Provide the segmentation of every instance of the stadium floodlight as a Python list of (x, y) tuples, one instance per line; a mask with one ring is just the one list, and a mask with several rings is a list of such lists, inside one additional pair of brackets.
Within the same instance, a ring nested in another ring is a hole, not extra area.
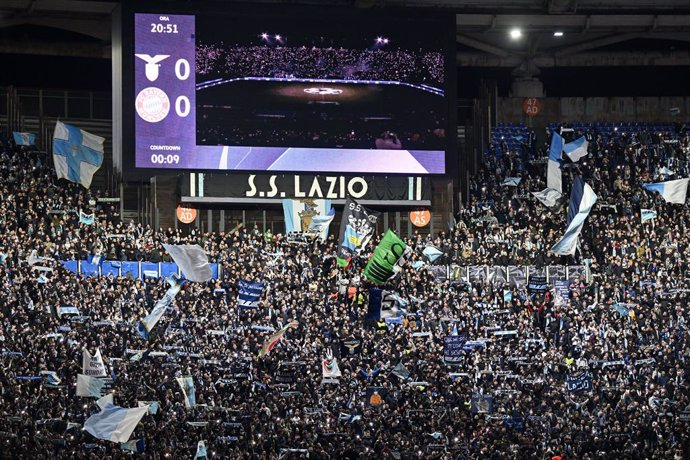
[(522, 36), (522, 32), (521, 29), (518, 28), (514, 28), (510, 30), (510, 37), (515, 40), (520, 38)]
[(554, 37), (562, 37), (564, 34), (564, 32), (560, 31), (555, 31), (553, 34)]
[(266, 34), (265, 32), (260, 35), (260, 37), (264, 40), (268, 40), (269, 36), (267, 32)]

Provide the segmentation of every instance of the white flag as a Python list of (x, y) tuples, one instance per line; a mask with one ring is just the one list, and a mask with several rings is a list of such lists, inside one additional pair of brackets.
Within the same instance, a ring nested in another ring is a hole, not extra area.
[(211, 279), (212, 275), (212, 271), (206, 254), (203, 249), (198, 245), (175, 245), (163, 244), (164, 248), (170, 255), (179, 267), (186, 279), (195, 282), (205, 282)]
[(557, 190), (548, 187), (540, 192), (531, 192), (538, 200), (548, 207), (552, 207), (556, 205), (558, 200), (562, 197), (562, 193)]
[(87, 376), (94, 377), (107, 377), (106, 368), (102, 358), (100, 350), (98, 348), (95, 355), (91, 355), (85, 347), (83, 350), (83, 374)]

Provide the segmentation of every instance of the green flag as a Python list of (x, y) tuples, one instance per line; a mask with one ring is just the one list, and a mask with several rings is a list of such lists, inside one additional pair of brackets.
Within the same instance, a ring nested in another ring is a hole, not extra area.
[(375, 284), (382, 284), (395, 275), (401, 269), (401, 265), (410, 250), (404, 241), (399, 238), (393, 231), (389, 229), (375, 250), (373, 255), (365, 267), (364, 272), (368, 279)]

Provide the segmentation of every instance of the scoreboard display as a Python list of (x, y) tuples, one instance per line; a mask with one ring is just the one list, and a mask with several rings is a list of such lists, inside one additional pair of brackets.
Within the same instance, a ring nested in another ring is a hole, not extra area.
[(448, 153), (454, 148), (454, 51), (454, 15), (396, 13), (384, 14), (368, 12), (301, 9), (237, 10), (235, 6), (224, 6), (224, 10), (198, 7), (197, 11), (179, 11), (175, 5), (154, 8), (147, 4), (147, 10), (124, 10), (122, 14), (122, 154), (125, 162), (140, 170), (189, 170), (285, 173), (394, 174), (431, 175), (446, 174)]

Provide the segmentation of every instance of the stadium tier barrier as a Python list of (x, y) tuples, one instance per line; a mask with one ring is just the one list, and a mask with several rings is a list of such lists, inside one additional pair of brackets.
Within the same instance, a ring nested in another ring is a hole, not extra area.
[[(86, 277), (97, 276), (107, 276), (111, 275), (117, 277), (130, 275), (134, 278), (142, 279), (149, 278), (157, 278), (161, 277), (166, 278), (172, 275), (182, 275), (177, 264), (170, 262), (157, 262), (105, 261), (101, 264), (96, 264), (90, 263), (86, 260), (61, 260), (60, 263), (68, 270), (75, 274), (81, 274)], [(216, 263), (211, 263), (212, 279), (219, 279), (221, 272), (220, 264)]]
[(473, 266), (440, 265), (428, 267), (437, 280), (441, 281), (445, 280), (472, 283), (485, 281), (502, 282), (517, 286), (523, 286), (529, 283), (530, 278), (541, 277), (548, 283), (554, 280), (571, 280), (576, 277), (589, 281), (591, 276), (589, 269), (586, 265), (574, 265), (570, 266), (554, 265), (539, 268), (535, 266)]

